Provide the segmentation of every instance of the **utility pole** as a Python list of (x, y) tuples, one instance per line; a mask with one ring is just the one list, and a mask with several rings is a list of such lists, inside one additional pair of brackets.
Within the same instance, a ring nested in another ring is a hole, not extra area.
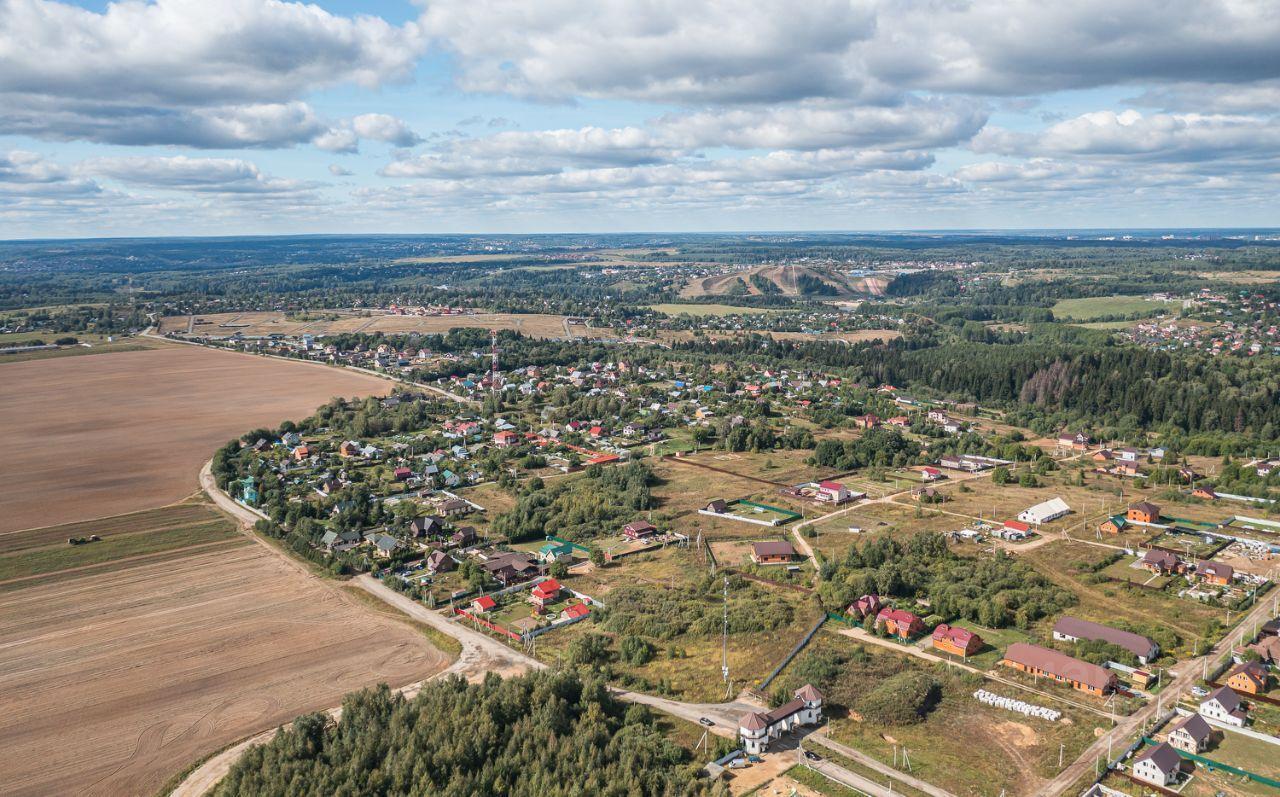
[(730, 682), (729, 677), (729, 668), (727, 658), (728, 603), (728, 578), (725, 574), (723, 582), (723, 594), (724, 598), (723, 611), (722, 656), (722, 677), (726, 684), (726, 693), (727, 695)]

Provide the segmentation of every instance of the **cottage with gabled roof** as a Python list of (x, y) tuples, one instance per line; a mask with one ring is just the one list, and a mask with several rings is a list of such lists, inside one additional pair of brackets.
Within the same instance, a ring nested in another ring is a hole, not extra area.
[(1208, 720), (1238, 727), (1244, 727), (1247, 718), (1247, 714), (1238, 696), (1231, 688), (1224, 686), (1215, 690), (1200, 704), (1198, 713)]
[(1132, 769), (1132, 774), (1135, 779), (1160, 787), (1165, 787), (1176, 782), (1181, 771), (1182, 759), (1176, 750), (1167, 743), (1162, 743), (1150, 747), (1135, 759)]
[(1176, 749), (1193, 754), (1205, 751), (1213, 737), (1213, 729), (1200, 714), (1191, 714), (1173, 726), (1167, 737), (1167, 742)]
[(1142, 501), (1129, 506), (1126, 513), (1126, 519), (1132, 522), (1151, 524), (1158, 523), (1161, 516), (1161, 509), (1158, 505), (1146, 501)]
[(902, 640), (908, 640), (923, 633), (925, 629), (923, 622), (919, 617), (910, 611), (888, 607), (883, 607), (876, 616), (876, 627), (883, 627), (887, 633)]
[(983, 647), (984, 641), (979, 635), (969, 630), (943, 623), (938, 625), (932, 633), (932, 646), (937, 649), (950, 654), (965, 657), (974, 655)]
[(816, 725), (822, 722), (823, 695), (809, 683), (793, 692), (793, 700), (768, 712), (750, 712), (739, 720), (739, 737), (743, 750), (749, 754), (756, 755), (766, 752), (773, 740), (799, 727)]
[(778, 564), (791, 562), (795, 556), (795, 551), (791, 543), (784, 541), (764, 541), (752, 543), (751, 559), (757, 564)]
[(1224, 563), (1209, 561), (1199, 561), (1196, 566), (1194, 576), (1197, 580), (1210, 584), (1221, 586), (1229, 585), (1234, 577), (1234, 568)]
[(1268, 673), (1265, 666), (1261, 662), (1254, 661), (1241, 664), (1234, 668), (1225, 680), (1226, 685), (1236, 692), (1245, 694), (1256, 695), (1267, 691)]
[(655, 526), (646, 520), (637, 520), (625, 525), (622, 530), (622, 535), (629, 540), (639, 540), (648, 538), (657, 534), (658, 530)]
[(868, 616), (873, 616), (877, 615), (883, 607), (883, 603), (879, 595), (873, 594), (868, 594), (860, 597), (852, 604), (848, 608), (848, 612), (851, 616), (855, 616), (864, 619)]
[(561, 594), (563, 589), (559, 582), (552, 577), (541, 582), (534, 586), (530, 593), (530, 602), (541, 610), (545, 610), (546, 606), (558, 599)]
[(1142, 568), (1159, 575), (1169, 575), (1183, 572), (1186, 568), (1176, 555), (1168, 551), (1159, 550), (1154, 548), (1146, 551), (1140, 562)]

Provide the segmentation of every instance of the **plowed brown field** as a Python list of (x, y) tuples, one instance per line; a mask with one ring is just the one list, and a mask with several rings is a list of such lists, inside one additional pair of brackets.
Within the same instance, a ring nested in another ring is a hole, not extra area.
[[(445, 667), (448, 659), (409, 626), (365, 609), (328, 583), (316, 579), (249, 538), (222, 536), (223, 542), (156, 559), (136, 558), (44, 578), (0, 594), (0, 791), (7, 795), (85, 794), (106, 795), (151, 795), (174, 774), (228, 744), (307, 712), (337, 705), (345, 692), (380, 682), (398, 686), (424, 679)], [(190, 514), (191, 506), (174, 509)]]
[(6, 451), (0, 459), (0, 532), (54, 525), (166, 505), (197, 491), (197, 472), (217, 447), (246, 430), (307, 416), (331, 397), (389, 393), (391, 383), (373, 376), (300, 362), (296, 363), (176, 344), (149, 350), (0, 364), (0, 436)]

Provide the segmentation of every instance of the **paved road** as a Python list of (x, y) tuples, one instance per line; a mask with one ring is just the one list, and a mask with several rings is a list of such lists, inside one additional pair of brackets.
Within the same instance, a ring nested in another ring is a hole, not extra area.
[(847, 758), (934, 797), (956, 797), (946, 790), (891, 767), (855, 749), (835, 741), (827, 736), (824, 729), (819, 729), (805, 737), (805, 741), (825, 747)]

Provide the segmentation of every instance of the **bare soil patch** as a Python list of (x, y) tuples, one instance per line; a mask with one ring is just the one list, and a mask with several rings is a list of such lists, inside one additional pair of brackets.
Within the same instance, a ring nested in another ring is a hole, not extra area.
[(392, 383), (357, 372), (173, 344), (153, 350), (120, 352), (102, 356), (0, 364), (0, 439), (6, 440), (5, 478), (0, 479), (0, 532), (56, 525), (167, 505), (193, 493), (199, 468), (219, 445), (247, 430), (305, 416), (333, 396), (384, 394)]
[(120, 563), (112, 570), (0, 593), (0, 750), (0, 781), (6, 794), (150, 794), (192, 762), (246, 736), (294, 719), (299, 714), (336, 705), (346, 692), (379, 682), (401, 687), (441, 671), (448, 659), (408, 625), (367, 611), (340, 590), (308, 576), (246, 537), (243, 542), (160, 562)]

